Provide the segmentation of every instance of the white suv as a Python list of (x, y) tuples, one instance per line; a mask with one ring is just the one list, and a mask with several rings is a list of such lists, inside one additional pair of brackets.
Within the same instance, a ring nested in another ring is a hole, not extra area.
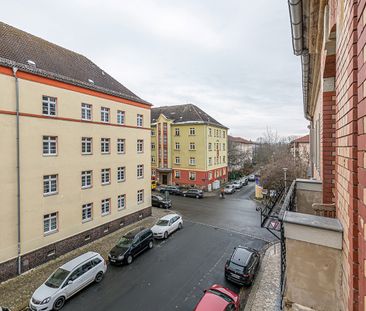
[(88, 252), (66, 263), (55, 271), (33, 294), (29, 304), (29, 308), (34, 311), (45, 310), (59, 310), (63, 307), (66, 300), (89, 284), (93, 282), (99, 283), (102, 280), (107, 268), (106, 262), (101, 255), (95, 252)]

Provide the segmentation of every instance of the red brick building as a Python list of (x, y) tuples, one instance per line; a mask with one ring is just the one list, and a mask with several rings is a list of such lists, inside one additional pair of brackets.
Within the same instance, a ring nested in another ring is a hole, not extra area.
[(343, 226), (342, 267), (340, 304), (343, 310), (366, 310), (366, 204), (366, 97), (366, 0), (295, 0), (289, 0), (294, 53), (300, 56), (302, 61), (304, 106), (305, 117), (311, 122), (311, 159), (314, 177), (322, 181), (322, 195), (323, 203), (335, 204), (337, 217)]

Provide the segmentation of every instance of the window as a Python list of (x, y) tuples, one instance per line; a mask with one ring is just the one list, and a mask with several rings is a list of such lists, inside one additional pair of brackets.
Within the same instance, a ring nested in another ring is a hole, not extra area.
[(189, 135), (195, 135), (196, 133), (195, 132), (195, 128), (190, 128), (189, 133)]
[(141, 163), (140, 165), (137, 165), (137, 178), (143, 178), (143, 173), (144, 167)]
[(175, 148), (176, 150), (180, 150), (180, 143), (179, 142), (175, 142)]
[(156, 176), (156, 170), (154, 169), (152, 169), (152, 176)]
[(82, 154), (92, 154), (92, 138), (90, 137), (83, 137), (82, 140)]
[(223, 149), (221, 150), (225, 151), (226, 147), (225, 143), (223, 143)]
[(195, 150), (196, 148), (195, 147), (195, 143), (194, 142), (190, 142), (190, 150)]
[(82, 103), (81, 106), (81, 119), (84, 120), (92, 120), (92, 105), (84, 103)]
[(212, 128), (210, 128), (208, 129), (209, 133), (208, 132), (209, 137), (212, 137)]
[(102, 169), (101, 172), (101, 181), (102, 185), (110, 184), (110, 169)]
[(208, 146), (208, 150), (211, 151), (212, 151), (212, 143), (209, 143)]
[(108, 138), (101, 138), (101, 153), (104, 154), (108, 154), (110, 151), (110, 139)]
[(151, 162), (155, 164), (156, 163), (156, 159), (155, 156), (152, 156), (151, 158)]
[(92, 186), (92, 171), (90, 170), (88, 171), (82, 171), (81, 174), (81, 185), (82, 189), (91, 188)]
[(57, 212), (49, 214), (45, 215), (44, 216), (44, 232), (45, 234), (49, 234), (57, 231), (58, 228), (57, 223)]
[(227, 137), (226, 136), (226, 132), (225, 131), (221, 132), (223, 133), (223, 138)]
[(179, 179), (181, 175), (180, 176), (180, 171), (179, 170), (175, 170), (175, 178)]
[(180, 164), (180, 157), (175, 157), (175, 164)]
[(54, 175), (46, 175), (43, 177), (44, 191), (44, 195), (49, 195), (56, 194), (57, 192), (57, 176), (56, 174)]
[(223, 163), (226, 163), (226, 156), (223, 156)]
[(223, 175), (226, 175), (226, 168), (223, 168)]
[(180, 129), (179, 128), (175, 128), (175, 136), (180, 136)]
[(209, 157), (208, 160), (208, 165), (211, 166), (212, 164), (212, 157)]
[(56, 105), (57, 99), (54, 97), (47, 96), (43, 96), (42, 99), (42, 111), (43, 115), (54, 116), (56, 116)]
[(118, 167), (117, 172), (117, 181), (120, 182), (125, 181), (125, 167)]
[(208, 175), (208, 179), (211, 180), (212, 178), (212, 172), (209, 172)]
[(142, 139), (138, 139), (137, 142), (137, 153), (143, 153), (143, 147), (144, 143)]
[(151, 143), (151, 149), (154, 150), (155, 150), (156, 145), (154, 144), (156, 143)]
[(82, 205), (82, 222), (86, 222), (92, 220), (92, 208), (93, 204), (92, 203), (89, 203)]
[(43, 155), (56, 155), (57, 153), (57, 137), (55, 136), (43, 136)]
[(102, 216), (110, 214), (110, 199), (103, 199), (101, 202), (101, 212)]
[(117, 201), (117, 205), (119, 210), (122, 209), (124, 209), (126, 206), (126, 195), (124, 194), (120, 195), (118, 195)]
[(137, 193), (137, 203), (139, 204), (143, 203), (144, 197), (144, 190), (138, 190)]
[(125, 153), (125, 139), (119, 139), (121, 138), (117, 139), (117, 153), (121, 154), (124, 153)]
[(189, 179), (192, 180), (196, 180), (196, 172), (189, 172)]
[(196, 162), (195, 157), (190, 157), (189, 164), (192, 165), (196, 165)]
[(143, 115), (141, 114), (137, 114), (137, 126), (139, 127), (143, 127)]
[(151, 136), (155, 136), (155, 130), (151, 130)]
[(123, 111), (118, 110), (117, 113), (117, 124), (125, 124), (125, 112)]
[(109, 117), (110, 109), (105, 107), (101, 107), (101, 122), (103, 122), (108, 123), (109, 121)]

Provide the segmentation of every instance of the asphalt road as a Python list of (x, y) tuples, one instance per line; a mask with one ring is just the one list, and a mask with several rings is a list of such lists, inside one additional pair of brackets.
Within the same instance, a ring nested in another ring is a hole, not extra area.
[(63, 310), (70, 311), (80, 310), (107, 311), (127, 310), (132, 311), (157, 311), (192, 310), (203, 294), (203, 290), (215, 283), (221, 284), (238, 292), (239, 288), (224, 279), (224, 264), (236, 245), (244, 245), (259, 249), (263, 248), (267, 241), (253, 237), (252, 231), (260, 238), (259, 221), (254, 202), (249, 199), (250, 195), (253, 191), (253, 186), (248, 187), (224, 200), (217, 197), (205, 198), (201, 200), (179, 197), (173, 198), (173, 208), (181, 213), (185, 221), (183, 229), (175, 233), (166, 240), (156, 242), (153, 249), (143, 253), (129, 266), (116, 267), (108, 265), (108, 270), (103, 281), (99, 284), (92, 284), (67, 302)]

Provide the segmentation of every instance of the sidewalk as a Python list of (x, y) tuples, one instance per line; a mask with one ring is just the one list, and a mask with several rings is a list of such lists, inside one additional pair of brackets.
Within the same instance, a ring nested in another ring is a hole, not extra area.
[(53, 271), (64, 263), (88, 251), (95, 251), (101, 254), (106, 260), (109, 252), (119, 238), (125, 233), (137, 227), (150, 227), (155, 223), (157, 219), (168, 213), (173, 212), (169, 210), (159, 209), (152, 208), (153, 216), (148, 217), (140, 221), (125, 227), (89, 244), (79, 248), (29, 271), (17, 277), (4, 282), (0, 284), (0, 306), (10, 308), (11, 311), (15, 311), (24, 310), (27, 306), (32, 293), (40, 286)]
[(262, 261), (261, 268), (256, 278), (244, 309), (244, 311), (255, 311), (259, 310), (264, 311), (273, 311), (278, 310), (278, 304), (280, 293), (280, 244), (278, 243), (269, 247), (266, 252)]

